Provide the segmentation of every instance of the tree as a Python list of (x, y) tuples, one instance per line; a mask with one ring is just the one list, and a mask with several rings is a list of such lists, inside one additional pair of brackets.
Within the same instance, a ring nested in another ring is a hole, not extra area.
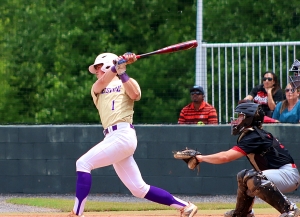
[(210, 1), (204, 1), (204, 40), (211, 43), (234, 42), (264, 42), (287, 41), (295, 41), (299, 40), (300, 14), (300, 9), (297, 7), (298, 3), (296, 0), (286, 1), (274, 0), (270, 1), (248, 0), (244, 1), (232, 0), (214, 0)]
[[(160, 3), (155, 1), (129, 1), (125, 4), (121, 1), (102, 1), (101, 7), (98, 2), (89, 0), (84, 2), (67, 0), (61, 2), (53, 1), (17, 0), (4, 2), (0, 7), (7, 12), (2, 17), (9, 16), (9, 21), (3, 30), (3, 33), (12, 27), (9, 39), (3, 41), (7, 46), (7, 52), (11, 55), (7, 60), (6, 71), (19, 73), (10, 73), (6, 80), (9, 85), (16, 92), (11, 92), (16, 100), (13, 110), (15, 115), (13, 120), (4, 115), (2, 122), (29, 123), (98, 123), (99, 118), (90, 96), (90, 88), (94, 81), (92, 76), (88, 73), (87, 68), (100, 52), (113, 52), (119, 55), (129, 50), (138, 53), (152, 50), (183, 41), (194, 39), (195, 35), (194, 29), (195, 23), (190, 23), (194, 13), (193, 2), (187, 1), (169, 2), (162, 10)], [(187, 52), (184, 54), (164, 57), (163, 62), (158, 62), (161, 57), (144, 60), (131, 67), (129, 74), (140, 82), (142, 88), (152, 88), (154, 94), (143, 90), (143, 99), (137, 104), (135, 122), (141, 123), (152, 122), (176, 122), (178, 104), (177, 99), (181, 99), (185, 83), (176, 82), (179, 75), (185, 80), (193, 80), (193, 71), (194, 53)], [(167, 85), (165, 78), (166, 76), (173, 85)], [(170, 92), (175, 93), (174, 98), (167, 97)], [(4, 100), (4, 105), (8, 105), (10, 101)], [(151, 112), (141, 110), (151, 108)], [(170, 111), (170, 104), (173, 108)]]
[[(164, 1), (162, 6), (162, 1), (150, 0), (137, 1), (133, 0), (123, 1), (119, 0), (113, 1), (106, 0), (98, 1), (88, 0), (84, 1), (74, 0), (59, 1), (55, 0), (1, 0), (0, 5), (1, 12), (0, 17), (0, 46), (2, 53), (0, 57), (0, 75), (2, 90), (0, 94), (0, 118), (2, 123), (99, 123), (99, 118), (90, 95), (91, 86), (96, 79), (87, 71), (88, 66), (93, 63), (96, 56), (103, 52), (112, 52), (120, 55), (128, 51), (134, 52), (138, 54), (152, 51), (173, 44), (194, 39), (196, 35), (196, 1), (184, 0)], [(220, 42), (244, 42), (298, 40), (299, 18), (299, 9), (296, 0), (286, 1), (275, 0), (268, 2), (262, 1), (212, 0), (204, 2), (204, 40), (211, 43)], [(134, 123), (177, 123), (180, 109), (190, 101), (188, 88), (195, 83), (195, 49), (168, 55), (160, 55), (138, 61), (128, 67), (128, 74), (139, 82), (142, 89), (142, 100), (136, 103)]]

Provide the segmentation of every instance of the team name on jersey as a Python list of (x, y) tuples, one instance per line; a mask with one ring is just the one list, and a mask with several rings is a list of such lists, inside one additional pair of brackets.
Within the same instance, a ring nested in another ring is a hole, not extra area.
[(121, 92), (121, 85), (118, 86), (113, 88), (109, 88), (108, 86), (108, 88), (104, 88), (101, 93), (102, 94), (116, 92)]

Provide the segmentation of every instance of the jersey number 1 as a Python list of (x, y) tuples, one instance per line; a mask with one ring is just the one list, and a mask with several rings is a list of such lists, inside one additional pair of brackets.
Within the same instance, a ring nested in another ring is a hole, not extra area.
[(112, 104), (112, 110), (114, 110), (114, 103), (115, 101), (113, 99)]

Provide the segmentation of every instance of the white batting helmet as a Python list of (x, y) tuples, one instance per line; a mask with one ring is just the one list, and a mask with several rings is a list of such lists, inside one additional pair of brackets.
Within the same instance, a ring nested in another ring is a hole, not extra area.
[(103, 53), (99, 55), (98, 55), (95, 60), (94, 64), (89, 66), (89, 71), (94, 74), (96, 73), (94, 66), (99, 64), (103, 64), (103, 66), (101, 68), (102, 71), (107, 72), (110, 68), (110, 67), (114, 65), (112, 61), (118, 58), (118, 56), (112, 53)]

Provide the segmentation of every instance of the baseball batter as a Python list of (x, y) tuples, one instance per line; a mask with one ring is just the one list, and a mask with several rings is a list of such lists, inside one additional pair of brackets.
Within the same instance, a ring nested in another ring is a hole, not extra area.
[(300, 183), (300, 178), (298, 170), (293, 159), (286, 148), (270, 133), (262, 129), (262, 124), (264, 117), (264, 112), (260, 104), (249, 102), (245, 102), (238, 105), (235, 110), (237, 117), (231, 121), (233, 135), (239, 135), (236, 145), (229, 150), (209, 155), (196, 155), (198, 162), (205, 162), (213, 164), (220, 164), (229, 162), (240, 158), (246, 156), (253, 168), (240, 171), (237, 175), (238, 186), (237, 195), (237, 201), (235, 209), (225, 213), (224, 217), (253, 217), (254, 215), (252, 208), (254, 202), (255, 196), (260, 198), (271, 205), (281, 213), (280, 217), (295, 217), (300, 215), (300, 211), (295, 204), (289, 201), (281, 192), (291, 192), (297, 189)]
[(91, 174), (91, 170), (110, 165), (113, 165), (117, 175), (134, 196), (147, 199), (151, 201), (173, 207), (179, 209), (182, 217), (193, 217), (197, 212), (197, 208), (194, 204), (187, 202), (175, 197), (168, 192), (157, 187), (146, 184), (133, 157), (135, 151), (137, 146), (137, 139), (133, 124), (133, 112), (134, 102), (140, 100), (141, 96), (141, 91), (138, 82), (126, 74), (126, 65), (130, 64), (136, 61), (136, 55), (132, 53), (127, 53), (119, 57), (111, 53), (104, 53), (97, 56), (94, 63), (89, 67), (89, 71), (97, 76), (97, 81), (92, 85), (91, 94), (95, 105), (98, 110), (102, 124), (104, 128), (103, 132), (105, 136), (104, 140), (97, 144), (77, 160), (76, 165), (77, 174), (76, 195), (74, 207), (68, 217), (83, 216), (84, 208), (86, 200), (91, 188), (92, 181)]

